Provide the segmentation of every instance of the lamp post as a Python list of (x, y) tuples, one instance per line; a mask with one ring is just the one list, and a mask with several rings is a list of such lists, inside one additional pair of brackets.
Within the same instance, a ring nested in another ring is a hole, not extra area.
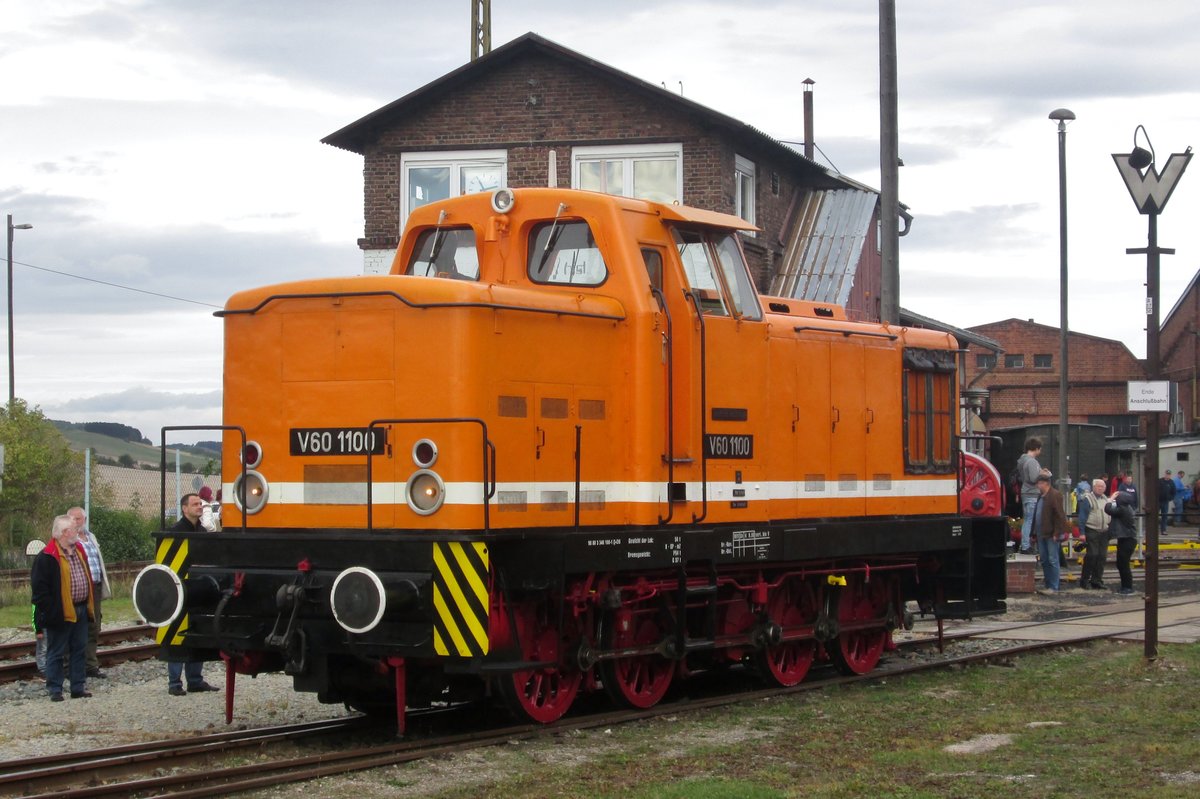
[(8, 332), (9, 389), (9, 402), (10, 408), (15, 397), (15, 379), (14, 356), (13, 289), (13, 236), (14, 230), (25, 230), (33, 228), (31, 224), (13, 224), (13, 218), (10, 213), (7, 217), (7, 298)]
[[(1159, 329), (1159, 255), (1175, 253), (1174, 249), (1158, 247), (1157, 238), (1157, 220), (1191, 158), (1191, 146), (1182, 154), (1172, 153), (1161, 173), (1157, 169), (1153, 147), (1143, 126), (1138, 125), (1134, 132), (1134, 146), (1132, 152), (1112, 155), (1139, 213), (1148, 216), (1148, 245), (1143, 248), (1127, 248), (1127, 254), (1147, 254), (1146, 302), (1147, 324), (1147, 372), (1151, 382), (1160, 379)], [(1158, 625), (1157, 620), (1159, 510), (1158, 469), (1159, 427), (1159, 410), (1148, 412), (1145, 468), (1146, 524), (1145, 570), (1146, 578), (1145, 601), (1145, 655), (1148, 660), (1157, 658)], [(1136, 145), (1139, 130), (1144, 137), (1149, 150)]]
[(1068, 253), (1067, 220), (1066, 149), (1066, 123), (1075, 120), (1077, 116), (1069, 109), (1059, 108), (1049, 113), (1049, 119), (1057, 121), (1058, 137), (1059, 190), (1060, 285), (1059, 432), (1057, 471), (1065, 509), (1069, 514), (1068, 443), (1069, 418), (1068, 413)]

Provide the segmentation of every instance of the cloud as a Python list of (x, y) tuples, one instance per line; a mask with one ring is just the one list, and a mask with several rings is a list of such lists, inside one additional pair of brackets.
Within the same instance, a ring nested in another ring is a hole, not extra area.
[(1005, 251), (1014, 253), (1035, 248), (1044, 242), (1047, 232), (1030, 229), (1027, 224), (1031, 215), (1040, 209), (1037, 204), (1028, 203), (1016, 205), (983, 206), (942, 214), (916, 215), (910, 232), (902, 241), (902, 249), (915, 255), (931, 252), (954, 252)]
[(54, 406), (60, 411), (77, 415), (89, 413), (98, 414), (151, 410), (181, 410), (206, 409), (221, 404), (221, 391), (195, 392), (169, 392), (138, 386), (118, 392), (75, 398)]

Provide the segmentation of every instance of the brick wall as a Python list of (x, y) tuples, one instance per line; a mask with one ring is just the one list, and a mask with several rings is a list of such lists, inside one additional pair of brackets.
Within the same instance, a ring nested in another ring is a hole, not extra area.
[(1163, 323), (1159, 338), (1162, 376), (1176, 385), (1178, 400), (1178, 413), (1173, 416), (1170, 432), (1187, 434), (1200, 431), (1200, 404), (1197, 395), (1197, 385), (1200, 381), (1200, 276), (1192, 280), (1188, 288)]
[[(985, 374), (978, 365), (977, 356), (991, 352), (977, 345), (969, 345), (965, 376), (969, 385), (988, 389), (987, 423), (991, 429), (1057, 422), (1059, 417), (1060, 329), (1024, 320), (1010, 319), (969, 328), (975, 332), (993, 339), (1004, 347), (995, 369)], [(1146, 379), (1144, 364), (1121, 342), (1071, 331), (1068, 337), (1068, 414), (1070, 423), (1087, 423), (1090, 415), (1118, 416), (1127, 414), (1127, 381)], [(1024, 355), (1023, 368), (1005, 367), (1005, 355)], [(1034, 367), (1034, 355), (1050, 355), (1050, 368)]]

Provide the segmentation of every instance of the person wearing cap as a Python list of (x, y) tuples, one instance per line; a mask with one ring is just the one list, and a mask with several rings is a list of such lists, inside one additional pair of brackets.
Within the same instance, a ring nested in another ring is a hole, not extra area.
[(1175, 486), (1171, 469), (1167, 468), (1164, 473), (1164, 477), (1159, 479), (1158, 486), (1159, 518), (1159, 527), (1160, 533), (1166, 533), (1172, 502), (1175, 496)]
[(1122, 595), (1130, 595), (1134, 593), (1131, 567), (1130, 563), (1132, 554), (1136, 547), (1137, 535), (1134, 520), (1135, 495), (1125, 492), (1118, 492), (1105, 507), (1105, 512), (1111, 517), (1109, 532), (1116, 540), (1117, 546), (1116, 565), (1120, 576), (1121, 586), (1118, 593)]
[(1062, 494), (1052, 486), (1052, 476), (1048, 470), (1043, 470), (1036, 478), (1036, 484), (1039, 494), (1033, 513), (1033, 532), (1037, 539), (1038, 554), (1042, 565), (1044, 580), (1044, 593), (1057, 594), (1060, 589), (1060, 542), (1067, 534), (1067, 523)]
[(199, 490), (197, 494), (201, 501), (201, 513), (199, 523), (202, 528), (209, 532), (216, 532), (220, 531), (219, 515), (213, 504), (213, 493), (211, 488), (207, 486), (202, 486)]

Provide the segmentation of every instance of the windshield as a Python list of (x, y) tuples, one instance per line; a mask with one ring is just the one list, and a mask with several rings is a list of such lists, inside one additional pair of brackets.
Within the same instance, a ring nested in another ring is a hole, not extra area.
[(607, 277), (607, 267), (594, 236), (587, 223), (583, 221), (564, 221), (556, 220), (536, 226), (530, 233), (528, 275), (534, 282), (543, 283), (593, 286), (600, 285)]
[(479, 280), (479, 263), (475, 243), (474, 231), (471, 227), (457, 228), (442, 227), (423, 231), (419, 236), (405, 273), (410, 275), (469, 280)]
[(732, 315), (751, 320), (761, 320), (761, 313), (741, 249), (734, 233), (686, 229), (674, 229), (674, 237), (687, 279), (702, 312), (714, 315)]

